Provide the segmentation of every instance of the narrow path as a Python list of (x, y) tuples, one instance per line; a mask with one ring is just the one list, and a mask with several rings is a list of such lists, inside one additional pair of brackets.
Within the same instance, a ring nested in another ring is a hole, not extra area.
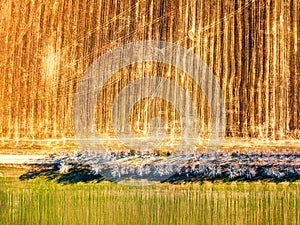
[(1, 155), (0, 153), (0, 164), (42, 164), (44, 160), (47, 156), (48, 155)]

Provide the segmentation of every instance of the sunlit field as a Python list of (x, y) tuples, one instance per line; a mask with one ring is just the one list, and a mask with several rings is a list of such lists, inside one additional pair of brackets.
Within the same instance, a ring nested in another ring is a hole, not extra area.
[[(98, 57), (115, 48), (127, 43), (144, 40), (163, 40), (182, 46), (198, 56), (212, 70), (222, 89), (226, 106), (226, 136), (231, 137), (286, 139), (299, 139), (300, 124), (299, 119), (299, 69), (298, 65), (299, 45), (299, 2), (295, 0), (287, 2), (282, 1), (232, 0), (217, 1), (185, 0), (163, 1), (120, 1), (86, 0), (77, 2), (48, 0), (18, 1), (2, 0), (0, 7), (0, 73), (0, 127), (1, 137), (0, 147), (6, 148), (7, 140), (18, 146), (22, 140), (27, 140), (34, 146), (36, 140), (47, 141), (66, 141), (74, 136), (72, 110), (76, 88), (86, 70)], [(111, 106), (121, 90), (134, 80), (145, 77), (163, 77), (175, 82), (189, 94), (198, 111), (199, 117), (195, 125), (200, 127), (200, 136), (205, 137), (211, 130), (210, 106), (203, 92), (191, 77), (180, 69), (161, 63), (140, 62), (117, 71), (105, 84), (99, 94), (96, 106), (95, 121), (99, 135), (113, 138)], [(180, 132), (179, 114), (166, 99), (152, 98), (152, 92), (149, 96), (133, 106), (130, 122), (133, 133), (139, 136), (147, 136), (149, 132), (149, 123), (152, 117), (162, 117), (167, 127), (167, 136), (172, 137)], [(165, 89), (167, 98), (171, 91), (170, 87)], [(208, 81), (207, 88), (213, 90)], [(124, 108), (126, 101), (119, 106)], [(161, 85), (151, 84), (155, 87)]]

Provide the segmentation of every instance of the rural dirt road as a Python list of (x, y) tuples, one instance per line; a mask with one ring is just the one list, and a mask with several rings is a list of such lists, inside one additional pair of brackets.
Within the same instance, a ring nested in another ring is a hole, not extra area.
[(38, 164), (43, 162), (43, 160), (48, 156), (46, 155), (0, 155), (0, 164)]

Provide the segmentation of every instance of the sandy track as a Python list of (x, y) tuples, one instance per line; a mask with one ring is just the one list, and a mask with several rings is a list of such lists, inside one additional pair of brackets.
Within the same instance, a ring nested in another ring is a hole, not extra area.
[(44, 160), (47, 156), (48, 155), (0, 155), (0, 164), (42, 164)]

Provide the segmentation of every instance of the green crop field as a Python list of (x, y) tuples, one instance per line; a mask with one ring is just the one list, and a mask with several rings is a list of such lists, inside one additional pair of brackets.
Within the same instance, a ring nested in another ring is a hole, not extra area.
[(56, 179), (50, 180), (45, 177), (39, 177), (34, 179), (21, 181), (11, 170), (8, 176), (0, 176), (0, 225), (26, 225), (61, 224), (65, 225), (102, 224), (116, 225), (149, 224), (187, 225), (198, 224), (243, 224), (247, 225), (260, 224), (296, 225), (300, 223), (300, 182), (283, 182), (279, 183), (263, 182), (217, 182), (187, 183), (181, 184), (159, 183), (149, 186), (127, 186), (106, 181), (69, 184), (58, 183)]

